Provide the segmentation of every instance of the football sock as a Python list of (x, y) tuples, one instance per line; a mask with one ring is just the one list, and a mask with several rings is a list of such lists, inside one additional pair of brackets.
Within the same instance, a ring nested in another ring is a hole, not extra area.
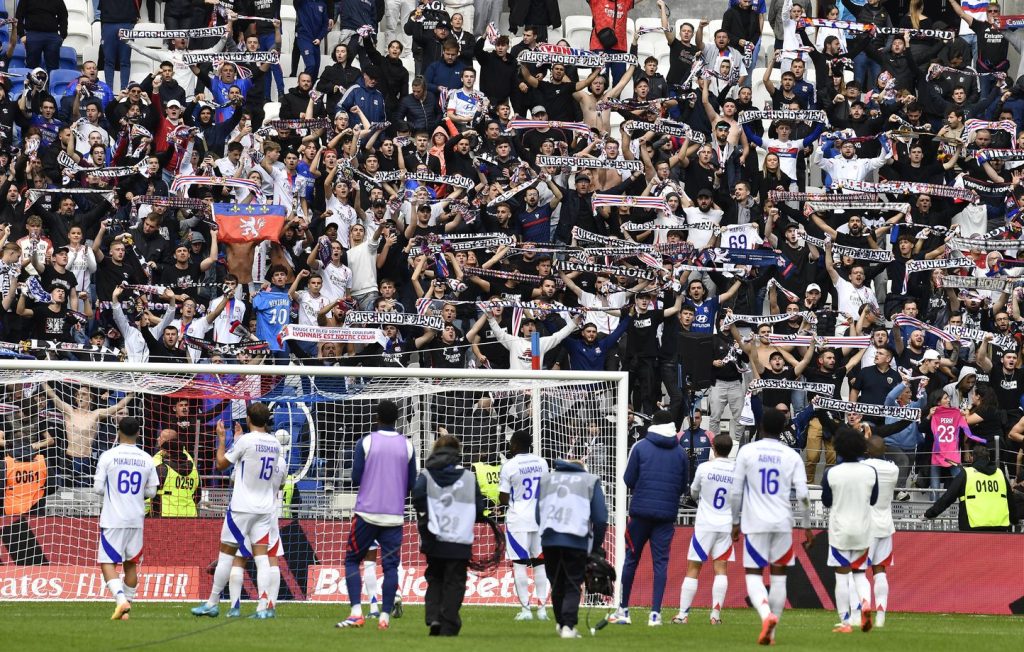
[(279, 595), (281, 583), (281, 573), (279, 565), (270, 565), (269, 609), (275, 608)]
[(236, 566), (232, 566), (229, 576), (228, 588), (229, 590), (229, 601), (231, 608), (240, 608), (240, 601), (244, 579), (244, 568)]
[(367, 596), (367, 600), (371, 605), (375, 603), (378, 591), (378, 580), (376, 572), (376, 561), (363, 561), (362, 566), (362, 578), (364, 591)]
[(267, 608), (269, 597), (270, 568), (268, 555), (254, 555), (254, 560), (257, 573), (257, 593), (259, 600), (257, 611), (262, 611)]
[[(876, 624), (884, 624), (884, 620), (887, 609), (887, 602), (889, 590), (889, 585), (886, 573), (874, 573), (874, 596), (876, 615)], [(881, 623), (877, 622), (881, 619)]]
[(527, 568), (526, 564), (513, 564), (513, 570), (514, 582), (517, 595), (521, 604), (524, 609), (529, 607), (530, 601), (529, 580)]
[(850, 620), (850, 613), (849, 608), (850, 602), (849, 583), (846, 575), (837, 573), (835, 584), (835, 603), (841, 624), (849, 624)]
[(123, 583), (123, 588), (126, 599), (130, 602), (134, 601), (137, 591), (137, 586), (130, 586), (126, 583)]
[(207, 602), (207, 606), (216, 606), (219, 602), (221, 593), (228, 582), (234, 556), (220, 551), (213, 579), (213, 584), (211, 590), (210, 596)]
[(787, 597), (787, 577), (784, 575), (770, 575), (770, 592), (768, 598), (770, 606), (771, 612), (781, 619), (784, 610)]
[(534, 566), (534, 594), (538, 602), (539, 608), (543, 609), (547, 601), (550, 589), (550, 583), (547, 576), (545, 566), (542, 564)]
[[(683, 615), (687, 615), (690, 609), (698, 587), (699, 582), (697, 578), (685, 577), (682, 583), (680, 595), (679, 613)], [(716, 580), (717, 583), (717, 575)]]
[(121, 604), (127, 601), (127, 598), (123, 589), (123, 582), (119, 577), (106, 582), (106, 586), (115, 599), (117, 604)]
[(851, 593), (851, 602), (856, 601), (861, 611), (870, 610), (871, 602), (871, 589), (870, 584), (865, 573), (861, 572), (859, 573), (855, 572), (851, 573), (855, 591)]
[[(724, 574), (720, 575), (715, 575), (712, 590), (712, 609), (709, 617), (719, 619), (726, 595), (728, 587), (728, 576)], [(694, 584), (694, 592), (696, 589), (696, 579)], [(692, 595), (690, 599), (692, 602)]]
[(763, 579), (761, 575), (747, 574), (745, 576), (748, 595), (752, 605), (757, 611), (763, 622), (772, 612), (769, 605), (768, 597), (768, 593), (763, 583)]

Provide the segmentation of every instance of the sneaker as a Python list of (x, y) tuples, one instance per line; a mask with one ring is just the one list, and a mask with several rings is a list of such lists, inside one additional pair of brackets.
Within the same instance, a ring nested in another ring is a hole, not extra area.
[(129, 613), (131, 609), (131, 604), (126, 601), (116, 605), (115, 609), (110, 620), (129, 620)]
[(404, 609), (403, 604), (400, 597), (396, 595), (394, 603), (393, 610), (391, 616), (394, 618), (401, 618), (404, 614)]
[(628, 609), (617, 609), (615, 612), (608, 616), (607, 620), (609, 624), (620, 625), (631, 625), (631, 619), (629, 615)]
[(379, 618), (381, 612), (378, 610), (371, 610), (367, 616), (366, 617), (366, 618), (375, 619)]
[(390, 616), (386, 613), (382, 613), (379, 617), (378, 626), (378, 630), (382, 631), (390, 629)]
[(684, 624), (688, 624), (688, 615), (680, 613), (673, 617), (670, 622), (677, 625)]
[(271, 619), (275, 618), (276, 614), (274, 609), (265, 609), (261, 611), (258, 611), (249, 617), (251, 619)]
[(659, 612), (651, 612), (649, 616), (648, 626), (655, 627), (662, 626), (662, 620)]
[(773, 641), (774, 630), (778, 623), (778, 617), (774, 614), (769, 614), (768, 618), (765, 618), (762, 624), (762, 629), (758, 639), (758, 644), (763, 645), (771, 645)]
[(581, 638), (581, 636), (575, 627), (563, 626), (560, 632), (560, 637), (564, 639), (572, 639)]
[(441, 627), (440, 623), (435, 621), (435, 622), (430, 623), (429, 628), (429, 636), (439, 636), (440, 634)]
[(240, 618), (241, 616), (240, 607), (233, 607), (226, 613), (226, 618)]
[(711, 617), (710, 620), (710, 624), (714, 626), (714, 625), (718, 625), (722, 624), (722, 622), (721, 618), (717, 617)]
[(215, 618), (219, 616), (219, 605), (209, 605), (205, 603), (190, 610), (194, 616), (205, 616)]
[(906, 491), (901, 490), (896, 493), (895, 500), (898, 502), (906, 502), (910, 500), (910, 493)]
[(547, 621), (549, 618), (546, 610), (543, 606), (538, 609), (536, 615), (536, 619), (540, 621)]
[(832, 633), (840, 633), (847, 634), (852, 633), (852, 628), (850, 624), (846, 623), (839, 623), (833, 627)]
[(885, 621), (886, 612), (881, 609), (877, 609), (874, 614), (874, 628), (880, 628), (884, 627)]
[(521, 610), (514, 618), (515, 621), (526, 621), (533, 620), (533, 612), (527, 607), (521, 608)]
[(350, 616), (343, 621), (337, 623), (336, 628), (359, 628), (364, 626), (366, 620), (361, 616)]
[(861, 623), (860, 627), (862, 632), (866, 633), (870, 631), (873, 627), (872, 616), (872, 612), (868, 609), (863, 609), (861, 616)]

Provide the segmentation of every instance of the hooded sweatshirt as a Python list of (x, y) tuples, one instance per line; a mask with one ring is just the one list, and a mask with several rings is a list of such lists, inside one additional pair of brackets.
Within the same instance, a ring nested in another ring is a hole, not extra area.
[[(439, 541), (428, 528), (428, 508), (426, 472), (439, 486), (446, 487), (452, 485), (462, 477), (465, 469), (461, 464), (461, 454), (457, 449), (444, 447), (433, 451), (426, 460), (424, 470), (416, 479), (412, 493), (412, 501), (417, 514), (417, 524), (420, 536), (420, 551), (427, 556), (446, 559), (470, 559), (473, 545)], [(474, 487), (478, 519), (483, 516), (485, 508), (484, 499), (478, 484)]]
[(657, 520), (675, 520), (678, 512), (680, 498), (688, 484), (689, 472), (686, 452), (679, 446), (674, 423), (651, 425), (643, 439), (637, 442), (630, 453), (624, 475), (624, 482), (632, 492), (629, 510), (630, 517)]

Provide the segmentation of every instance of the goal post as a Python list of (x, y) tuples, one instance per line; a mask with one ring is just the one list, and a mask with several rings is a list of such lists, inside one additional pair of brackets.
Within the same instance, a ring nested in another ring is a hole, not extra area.
[[(111, 446), (117, 419), (130, 415), (142, 421), (141, 446), (150, 454), (163, 450), (180, 492), (161, 493), (146, 519), (144, 557), (140, 570), (140, 599), (187, 600), (205, 598), (211, 583), (207, 565), (215, 559), (221, 521), (230, 493), (230, 478), (211, 465), (217, 420), (244, 424), (245, 404), (256, 399), (272, 405), (273, 431), (289, 443), (290, 500), (285, 502), (279, 523), (282, 543), (282, 598), (300, 601), (347, 601), (343, 552), (356, 494), (348, 475), (352, 445), (370, 430), (375, 402), (388, 398), (400, 405), (399, 429), (412, 440), (420, 470), (438, 434), (447, 432), (461, 438), (464, 464), (478, 473), (499, 468), (509, 436), (518, 429), (531, 430), (537, 452), (550, 461), (557, 457), (582, 459), (602, 480), (610, 515), (604, 546), (616, 567), (624, 561), (627, 500), (623, 477), (628, 451), (627, 373), (619, 372), (534, 371), (215, 364), (193, 365), (4, 360), (0, 362), (0, 431), (4, 432), (3, 514), (0, 519), (0, 599), (106, 599), (96, 560), (100, 498), (90, 491), (96, 456)], [(400, 567), (400, 594), (409, 603), (421, 602), (424, 585), (414, 510), (407, 508)], [(517, 605), (509, 562), (502, 562), (493, 572), (470, 579), (467, 604)], [(12, 491), (6, 477), (16, 472), (24, 482)], [(194, 465), (199, 484), (191, 492), (190, 464)]]

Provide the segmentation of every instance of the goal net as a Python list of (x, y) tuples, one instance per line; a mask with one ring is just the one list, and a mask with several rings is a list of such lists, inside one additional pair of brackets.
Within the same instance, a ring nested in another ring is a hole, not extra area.
[[(225, 422), (230, 446), (234, 422), (244, 427), (246, 404), (257, 399), (272, 407), (272, 431), (285, 443), (290, 467), (279, 526), (283, 546), (281, 600), (348, 602), (343, 558), (357, 492), (350, 479), (352, 451), (359, 438), (372, 430), (375, 403), (390, 398), (401, 408), (398, 429), (412, 441), (420, 469), (439, 433), (454, 434), (461, 441), (464, 465), (477, 473), (494, 517), (501, 524), (502, 508), (497, 505), (497, 476), (513, 431), (531, 431), (536, 452), (546, 459), (579, 459), (602, 480), (610, 515), (604, 546), (614, 564), (624, 555), (625, 493), (621, 480), (627, 452), (625, 374), (611, 373), (223, 365), (205, 365), (181, 374), (182, 366), (40, 361), (6, 361), (0, 365), (0, 430), (3, 434), (3, 503), (0, 532), (0, 599), (106, 599), (97, 563), (100, 499), (91, 489), (97, 456), (115, 444), (117, 420), (129, 415), (142, 421), (141, 448), (163, 461), (162, 484), (146, 518), (138, 598), (146, 600), (200, 600), (209, 594), (223, 516), (231, 493), (229, 471), (215, 471), (216, 423)], [(414, 510), (408, 505), (401, 553), (399, 591), (404, 602), (423, 602), (426, 588)], [(504, 560), (493, 571), (469, 577), (467, 604), (518, 605), (510, 563)], [(245, 598), (255, 596), (255, 570), (250, 561), (245, 580)], [(363, 588), (362, 603), (373, 602)]]

